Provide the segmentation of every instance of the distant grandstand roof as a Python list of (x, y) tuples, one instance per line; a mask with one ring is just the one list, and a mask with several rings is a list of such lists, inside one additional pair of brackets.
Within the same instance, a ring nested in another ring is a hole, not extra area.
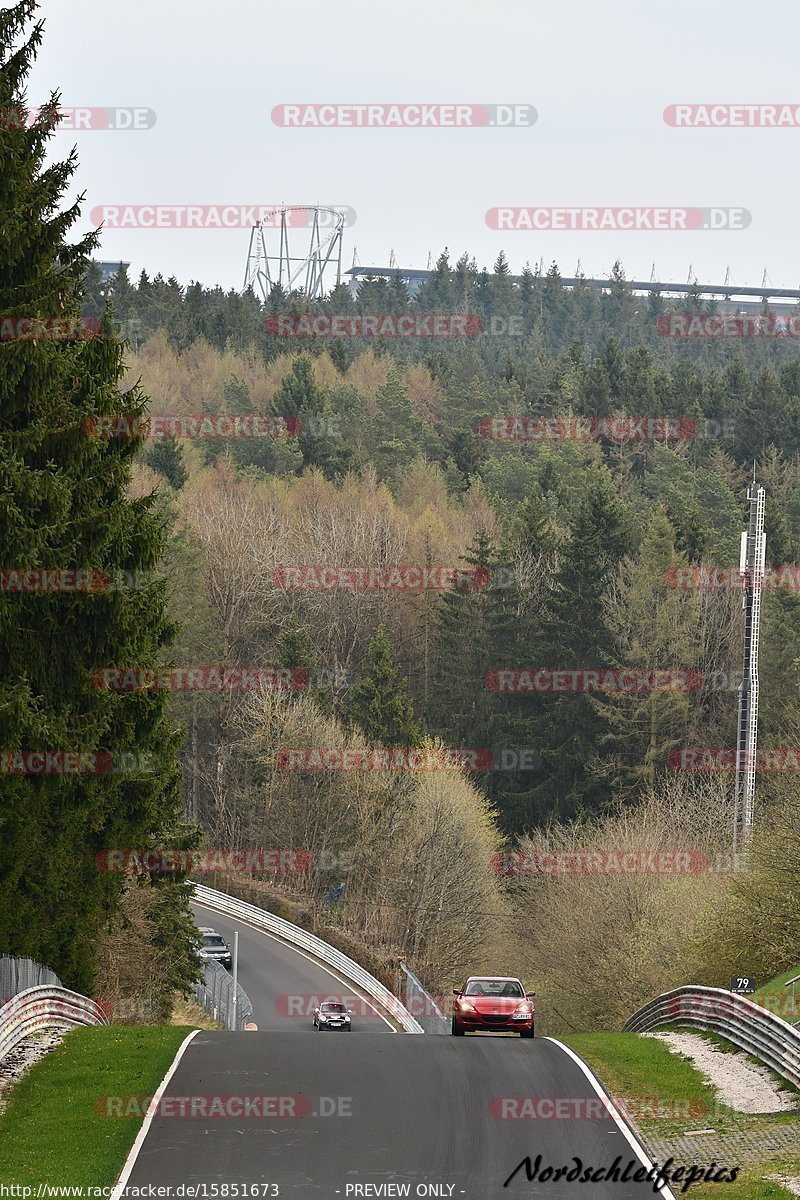
[(120, 267), (129, 268), (130, 263), (123, 261), (105, 261), (97, 260), (97, 265), (101, 268), (102, 274), (102, 283), (107, 283), (109, 279), (116, 275)]

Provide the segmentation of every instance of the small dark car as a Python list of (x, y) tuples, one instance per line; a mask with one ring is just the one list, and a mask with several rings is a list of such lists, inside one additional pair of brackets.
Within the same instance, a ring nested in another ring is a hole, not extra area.
[(351, 1032), (351, 1019), (349, 1011), (342, 1002), (323, 1002), (314, 1010), (313, 1025), (319, 1031), (326, 1029), (343, 1029)]

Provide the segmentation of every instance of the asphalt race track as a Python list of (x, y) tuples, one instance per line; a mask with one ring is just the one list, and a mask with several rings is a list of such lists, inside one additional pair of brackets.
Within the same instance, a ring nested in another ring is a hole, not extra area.
[[(128, 1186), (207, 1184), (196, 1196), (225, 1195), (211, 1190), (214, 1184), (276, 1184), (281, 1197), (323, 1200), (361, 1196), (423, 1195), (416, 1185), (438, 1185), (429, 1195), (485, 1200), (511, 1195), (577, 1197), (654, 1197), (653, 1184), (528, 1182), (523, 1169), (506, 1189), (502, 1184), (526, 1155), (542, 1155), (541, 1167), (570, 1165), (574, 1155), (594, 1168), (609, 1164), (620, 1154), (623, 1167), (636, 1156), (611, 1119), (499, 1120), (492, 1102), (503, 1096), (594, 1097), (594, 1091), (580, 1068), (554, 1042), (479, 1035), (465, 1037), (366, 1034), (357, 1040), (338, 1034), (200, 1032), (189, 1045), (164, 1095), (175, 1097), (274, 1097), (265, 1110), (283, 1116), (155, 1116), (128, 1181)], [(381, 1184), (409, 1185), (409, 1191), (374, 1189)], [(374, 1185), (357, 1193), (352, 1185)]]
[[(594, 1087), (579, 1065), (554, 1040), (482, 1035), (464, 1037), (395, 1034), (380, 1020), (353, 1019), (358, 1040), (344, 1032), (316, 1033), (309, 1020), (286, 1015), (285, 996), (333, 994), (341, 987), (322, 967), (254, 930), (195, 905), (197, 924), (210, 924), (230, 940), (238, 927), (240, 978), (253, 1003), (259, 1032), (199, 1032), (185, 1049), (126, 1180), (127, 1188), (170, 1185), (173, 1195), (210, 1200), (238, 1195), (223, 1185), (248, 1185), (247, 1200), (275, 1195), (297, 1200), (428, 1195), (462, 1200), (494, 1200), (505, 1196), (560, 1197), (565, 1200), (655, 1196), (652, 1182), (528, 1180), (524, 1166), (507, 1186), (503, 1184), (527, 1156), (542, 1174), (549, 1167), (610, 1168), (619, 1155), (618, 1174), (641, 1167), (635, 1151), (614, 1121), (602, 1113)], [(510, 1098), (539, 1098), (535, 1119), (501, 1118)], [(569, 1115), (555, 1115), (553, 1102), (561, 1098)]]
[[(233, 952), (233, 933), (239, 929), (238, 979), (253, 1005), (253, 1020), (261, 1031), (309, 1031), (316, 1034), (312, 1022), (316, 998), (356, 997), (354, 990), (330, 974), (325, 968), (278, 940), (268, 936), (251, 927), (198, 905), (191, 904), (198, 926), (209, 926), (221, 933)], [(369, 1005), (357, 998), (346, 1001), (353, 1010), (351, 1033), (331, 1030), (317, 1037), (352, 1037), (353, 1033), (369, 1032), (390, 1034), (394, 1031)]]

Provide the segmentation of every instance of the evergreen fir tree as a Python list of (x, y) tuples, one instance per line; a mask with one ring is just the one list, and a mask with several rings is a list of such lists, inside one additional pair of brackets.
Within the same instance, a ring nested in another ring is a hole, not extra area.
[(402, 678), (385, 628), (381, 624), (376, 631), (368, 646), (365, 662), (350, 690), (345, 709), (345, 715), (350, 725), (359, 728), (366, 736), (368, 744), (390, 747), (418, 747), (422, 740), (422, 732), (414, 716), (413, 708), (408, 692), (408, 681)]
[[(601, 480), (590, 484), (572, 526), (570, 539), (562, 551), (561, 560), (548, 601), (546, 612), (533, 641), (534, 666), (555, 670), (574, 670), (602, 668), (610, 663), (615, 646), (604, 619), (603, 597), (613, 572), (629, 547), (623, 510), (607, 484)], [(554, 695), (531, 695), (529, 700), (535, 737), (532, 745), (541, 752), (542, 767), (530, 791), (530, 821), (543, 824), (550, 819), (573, 817), (584, 808), (595, 808), (609, 796), (607, 782), (592, 777), (586, 768), (596, 754), (604, 726), (586, 694), (561, 693)]]
[(616, 601), (605, 622), (615, 643), (608, 665), (630, 672), (686, 672), (685, 685), (628, 694), (624, 692), (593, 696), (590, 702), (603, 721), (604, 729), (597, 755), (601, 772), (613, 781), (617, 793), (632, 792), (644, 783), (654, 784), (657, 772), (666, 769), (668, 752), (682, 744), (691, 710), (697, 706), (702, 678), (702, 651), (697, 634), (700, 621), (698, 593), (667, 586), (668, 572), (684, 563), (676, 548), (674, 531), (663, 510), (658, 510), (646, 527), (638, 557), (624, 560), (619, 575)]
[(182, 448), (174, 437), (156, 438), (142, 454), (142, 460), (155, 471), (164, 476), (173, 488), (177, 491), (182, 488), (188, 477), (188, 473), (185, 466)]
[[(5, 759), (0, 810), (0, 952), (28, 955), (54, 969), (68, 987), (91, 991), (97, 931), (119, 901), (122, 874), (99, 870), (94, 856), (107, 848), (150, 846), (178, 822), (178, 764), (164, 690), (120, 692), (97, 687), (93, 671), (110, 666), (153, 668), (171, 637), (163, 583), (153, 582), (135, 590), (0, 594), (0, 746)], [(86, 422), (96, 414), (120, 414), (131, 419), (144, 412), (145, 398), (137, 388), (122, 392), (123, 352), (109, 316), (95, 340), (11, 340), (0, 343), (0, 535), (4, 568), (94, 568), (113, 576), (118, 572), (152, 573), (164, 553), (165, 529), (153, 510), (153, 498), (126, 499), (132, 460), (142, 440), (88, 436)], [(71, 245), (65, 239), (79, 216), (79, 204), (59, 210), (77, 166), (75, 154), (45, 167), (48, 131), (25, 129), (0, 137), (0, 207), (4, 216), (0, 245), (0, 315), (76, 319), (81, 311), (81, 285), (98, 238), (92, 234)], [(0, 11), (0, 110), (24, 108), (26, 83), (42, 38), (42, 21), (31, 24), (36, 4), (25, 0)], [(82, 760), (81, 767), (121, 765), (121, 753), (136, 753), (121, 770), (39, 773), (29, 759), (6, 757), (33, 751), (111, 756)], [(180, 893), (164, 892), (176, 915), (187, 911)], [(54, 117), (55, 95), (43, 111)]]

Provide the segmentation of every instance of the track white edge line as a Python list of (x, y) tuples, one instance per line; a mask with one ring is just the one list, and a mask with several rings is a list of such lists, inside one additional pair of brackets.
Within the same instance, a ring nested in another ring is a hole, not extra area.
[(247, 921), (240, 917), (233, 917), (208, 905), (192, 899), (190, 903), (223, 916), (235, 923), (237, 922), (291, 950), (304, 958), (327, 973), (334, 979), (350, 988), (384, 1021), (393, 1033), (398, 1032), (385, 1015), (378, 1009), (373, 1001), (366, 996), (362, 995), (354, 981), (338, 975), (331, 969), (308, 953), (284, 939)]
[[(629, 1126), (621, 1115), (612, 1098), (608, 1095), (591, 1069), (576, 1052), (556, 1038), (547, 1036), (544, 1040), (551, 1041), (567, 1054), (578, 1065), (590, 1082), (598, 1095), (605, 1101), (609, 1114), (643, 1165), (650, 1169), (655, 1165), (649, 1157)], [(666, 1183), (659, 1191), (664, 1200), (676, 1200), (674, 1194)]]
[(200, 1031), (196, 1029), (189, 1034), (181, 1044), (174, 1059), (152, 1099), (142, 1125), (130, 1150), (120, 1174), (111, 1192), (109, 1200), (119, 1200), (125, 1188), (138, 1156), (139, 1152), (148, 1132), (160, 1100), (178, 1066), (183, 1055), (189, 1044)]

